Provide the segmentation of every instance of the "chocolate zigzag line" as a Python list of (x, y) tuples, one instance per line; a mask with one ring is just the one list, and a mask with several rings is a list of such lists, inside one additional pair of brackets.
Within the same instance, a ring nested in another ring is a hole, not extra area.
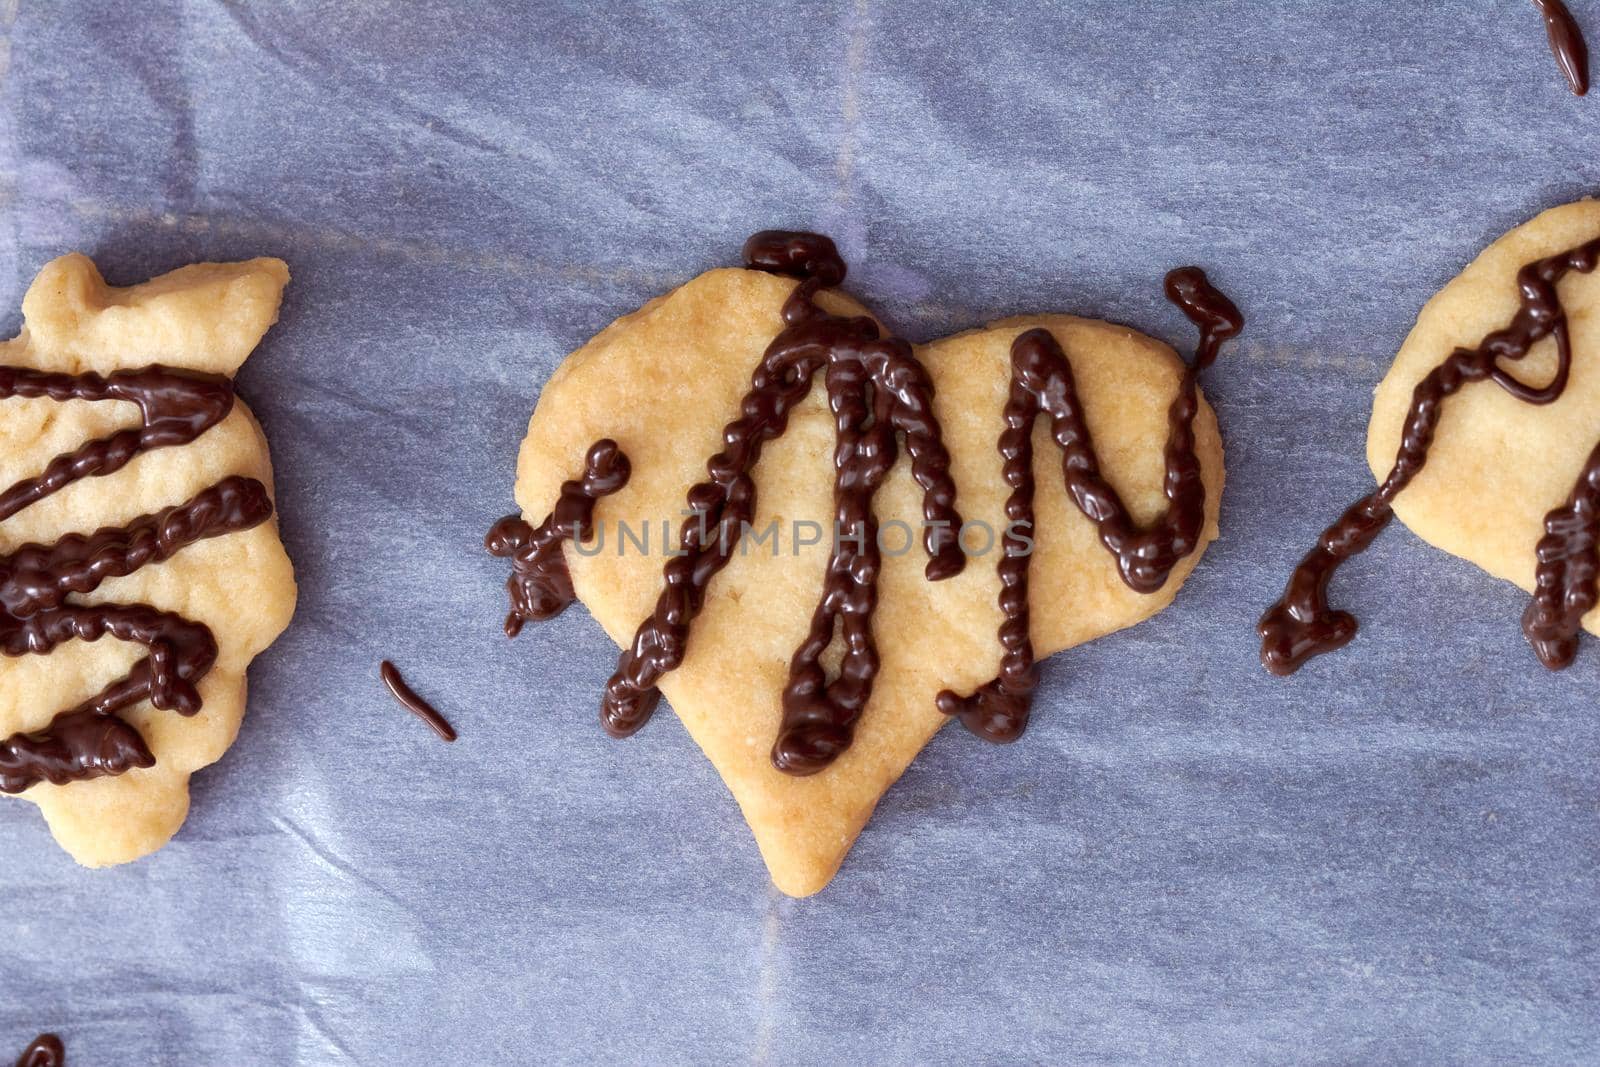
[(16, 1067), (65, 1067), (65, 1050), (61, 1040), (56, 1034), (46, 1033), (38, 1036), (25, 1048), (16, 1063)]
[[(230, 477), (176, 506), (88, 535), (69, 533), (50, 545), (27, 544), (0, 558), (0, 655), (45, 655), (68, 640), (94, 641), (105, 635), (146, 646), (150, 654), (91, 700), (56, 715), (44, 730), (0, 739), (0, 792), (18, 793), (43, 780), (60, 785), (153, 766), (155, 759), (139, 733), (115, 713), (147, 699), (157, 708), (193, 716), (202, 706), (196, 685), (215, 663), (216, 639), (206, 626), (143, 604), (70, 605), (67, 596), (91, 592), (104, 581), (164, 561), (193, 542), (253, 527), (269, 518), (273, 507), (264, 485), (255, 479)], [(235, 400), (230, 379), (154, 365), (103, 377), (93, 373), (71, 375), (0, 366), (0, 397), (132, 402), (141, 409), (141, 425), (89, 443), (52, 461), (40, 475), (22, 480), (0, 494), (0, 522), (80, 479), (110, 475), (145, 450), (189, 444), (227, 416)]]
[[(1164, 513), (1143, 530), (1136, 527), (1117, 491), (1103, 478), (1067, 358), (1053, 335), (1043, 328), (1026, 331), (1014, 340), (1011, 350), (1012, 374), (999, 450), (1004, 460), (1004, 478), (1013, 491), (1005, 504), (1009, 531), (1034, 528), (1033, 426), (1040, 413), (1048, 417), (1053, 438), (1060, 447), (1067, 490), (1078, 509), (1095, 524), (1101, 545), (1116, 559), (1123, 582), (1139, 593), (1152, 593), (1164, 586), (1176, 564), (1196, 549), (1203, 528), (1206, 495), (1192, 426), (1199, 409), (1197, 376), (1213, 362), (1223, 342), (1241, 332), (1244, 322), (1235, 304), (1211, 285), (1199, 267), (1185, 267), (1170, 272), (1164, 285), (1169, 299), (1201, 330), (1194, 361), (1187, 366), (1169, 411), (1163, 490), (1168, 503)], [(958, 717), (973, 734), (1002, 744), (1020, 738), (1029, 720), (1037, 673), (1030, 635), (1028, 603), (1030, 543), (1005, 546), (999, 561), (1002, 661), (1000, 674), (967, 697), (945, 690), (936, 699), (941, 712)]]

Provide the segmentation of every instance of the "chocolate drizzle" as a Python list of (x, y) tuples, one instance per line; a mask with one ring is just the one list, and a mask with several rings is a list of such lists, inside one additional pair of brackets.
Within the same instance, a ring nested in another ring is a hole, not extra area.
[(1565, 505), (1549, 512), (1544, 519), (1545, 535), (1537, 544), (1535, 592), (1524, 613), (1522, 623), (1525, 634), (1542, 664), (1553, 670), (1568, 667), (1576, 656), (1582, 618), (1597, 602), (1597, 575), (1600, 571), (1600, 459), (1600, 444), (1588, 456), (1581, 474)]
[(576, 598), (561, 547), (566, 540), (587, 540), (586, 530), (592, 526), (594, 508), (598, 500), (625, 487), (631, 474), (630, 463), (615, 441), (603, 438), (589, 448), (583, 478), (563, 483), (557, 505), (537, 529), (515, 514), (499, 519), (485, 538), (485, 547), (493, 556), (512, 559), (512, 576), (506, 581), (512, 607), (503, 626), (508, 637), (517, 637), (526, 621), (541, 621), (558, 615)]
[[(872, 498), (896, 461), (901, 436), (923, 494), (925, 577), (932, 582), (958, 575), (966, 562), (956, 534), (962, 524), (939, 424), (932, 410), (933, 383), (905, 340), (883, 336), (872, 318), (830, 315), (815, 302), (820, 291), (842, 283), (847, 268), (828, 238), (801, 232), (763, 231), (745, 243), (746, 266), (800, 279), (781, 311), (784, 327), (754, 370), (737, 419), (723, 427), (724, 448), (707, 462), (708, 477), (687, 492), (691, 518), (681, 527), (678, 549), (664, 566), (663, 588), (652, 614), (641, 624), (604, 691), (600, 721), (613, 736), (629, 736), (645, 724), (659, 702), (658, 680), (681, 664), (708, 585), (727, 562), (757, 510), (753, 472), (765, 443), (783, 435), (793, 408), (805, 398), (818, 371), (823, 373), (835, 427), (834, 544), (808, 632), (792, 657), (772, 763), (781, 772), (804, 776), (821, 771), (849, 747), (880, 666), (871, 625), (881, 561)], [(1032, 523), (1031, 428), (1039, 413), (1050, 415), (1073, 500), (1095, 522), (1127, 585), (1143, 593), (1162, 587), (1176, 562), (1196, 549), (1203, 525), (1205, 493), (1191, 425), (1199, 407), (1195, 377), (1243, 325), (1238, 310), (1194, 267), (1170, 273), (1166, 293), (1201, 330), (1197, 354), (1170, 409), (1165, 483), (1168, 511), (1146, 530), (1136, 528), (1114, 489), (1101, 477), (1065, 356), (1047, 330), (1027, 331), (1013, 345), (1013, 378), (1000, 445), (1012, 494), (1006, 510), (1013, 523)], [(537, 530), (513, 515), (498, 522), (485, 540), (492, 554), (513, 559), (507, 634), (514, 636), (524, 620), (553, 616), (574, 598), (560, 545), (590, 524), (595, 498), (623, 487), (627, 462), (610, 439), (590, 448), (584, 480), (564, 483), (556, 508)], [(1027, 557), (1008, 551), (1001, 563), (1004, 659), (1001, 676), (968, 699), (941, 693), (940, 706), (990, 740), (1011, 740), (1023, 730), (1035, 675), (1027, 624)], [(821, 662), (836, 641), (841, 643), (841, 664), (831, 680)]]
[(1580, 96), (1585, 95), (1588, 87), (1588, 56), (1586, 44), (1581, 29), (1562, 0), (1533, 0), (1544, 20), (1551, 50), (1573, 93)]
[(16, 1063), (16, 1067), (65, 1067), (65, 1052), (63, 1043), (56, 1034), (46, 1033), (38, 1036), (25, 1048)]
[[(1005, 480), (1012, 490), (1005, 507), (1009, 531), (1034, 527), (1033, 425), (1041, 413), (1049, 418), (1051, 434), (1061, 449), (1067, 490), (1080, 511), (1095, 524), (1101, 544), (1116, 558), (1123, 582), (1139, 593), (1152, 593), (1164, 585), (1177, 563), (1196, 549), (1204, 523), (1205, 491), (1192, 425), (1199, 408), (1197, 378), (1214, 360), (1222, 343), (1240, 332), (1244, 322), (1235, 304), (1212, 286), (1198, 267), (1174, 269), (1165, 280), (1166, 295), (1199, 329), (1199, 343), (1168, 412), (1169, 434), (1164, 454), (1166, 511), (1147, 528), (1138, 530), (1116, 490), (1102, 476), (1069, 363), (1055, 337), (1047, 329), (1030, 329), (1016, 338), (1011, 349), (1012, 375), (999, 444)], [(1028, 722), (1037, 672), (1030, 635), (1028, 583), (1032, 544), (1006, 544), (999, 561), (1002, 659), (1000, 674), (967, 697), (946, 689), (936, 699), (941, 712), (958, 717), (971, 732), (991, 741), (1010, 742), (1021, 736)]]
[[(855, 725), (870, 695), (879, 664), (870, 624), (881, 561), (872, 498), (897, 458), (896, 434), (903, 434), (914, 478), (924, 490), (926, 577), (933, 582), (958, 574), (965, 563), (954, 532), (960, 527), (948, 459), (931, 406), (932, 384), (905, 340), (882, 336), (874, 320), (831, 315), (814, 302), (820, 290), (841, 284), (847, 270), (831, 240), (816, 234), (766, 230), (751, 237), (743, 252), (748, 267), (801, 279), (781, 311), (785, 327), (767, 349), (742, 400), (740, 417), (723, 428), (724, 448), (707, 462), (708, 479), (692, 487), (687, 498), (693, 517), (681, 527), (679, 552), (664, 567), (664, 587), (653, 614), (642, 623), (605, 689), (600, 720), (613, 736), (629, 736), (648, 720), (659, 700), (658, 680), (682, 663), (692, 622), (701, 609), (707, 584), (726, 564), (756, 509), (756, 487), (751, 474), (765, 443), (784, 434), (790, 412), (809, 392), (813, 377), (822, 370), (835, 425), (835, 537), (822, 592), (807, 635), (792, 658), (772, 760), (777, 769), (797, 776), (819, 772), (850, 746)], [(820, 662), (838, 630), (844, 653), (836, 678), (829, 680)]]
[[(69, 640), (93, 641), (105, 636), (145, 645), (150, 653), (125, 676), (77, 707), (58, 714), (44, 730), (0, 739), (0, 792), (17, 793), (43, 780), (60, 785), (154, 765), (154, 758), (139, 732), (115, 714), (146, 699), (156, 708), (191, 716), (202, 707), (197, 685), (216, 660), (214, 635), (203, 625), (143, 604), (82, 604), (68, 602), (69, 595), (90, 593), (105, 581), (166, 560), (191, 543), (253, 527), (270, 517), (273, 507), (264, 485), (253, 479), (231, 476), (180, 505), (87, 535), (70, 533), (50, 545), (27, 544), (0, 558), (0, 655), (43, 655)], [(22, 480), (0, 494), (0, 522), (80, 479), (112, 474), (145, 450), (189, 444), (225, 417), (234, 405), (231, 381), (219, 376), (155, 366), (103, 376), (96, 374), (69, 375), (0, 366), (0, 397), (131, 402), (141, 411), (141, 425), (89, 443), (50, 462), (40, 475)]]
[(380, 677), (390, 692), (401, 705), (428, 725), (446, 742), (454, 742), (457, 738), (456, 731), (437, 709), (411, 689), (392, 662), (385, 660), (380, 665)]
[(22, 480), (0, 494), (0, 522), (79, 479), (113, 474), (145, 450), (189, 444), (231, 412), (234, 396), (230, 380), (219, 376), (178, 370), (155, 365), (140, 370), (120, 371), (106, 377), (91, 373), (71, 375), (0, 366), (0, 398), (48, 398), (59, 402), (120, 400), (138, 405), (142, 418), (141, 427), (120, 431), (53, 460), (39, 476)]
[[(1600, 257), (1600, 238), (1524, 266), (1518, 271), (1519, 308), (1509, 325), (1486, 336), (1476, 348), (1457, 348), (1415, 387), (1395, 463), (1378, 488), (1356, 502), (1328, 529), (1292, 573), (1282, 597), (1265, 611), (1259, 623), (1262, 663), (1272, 674), (1290, 675), (1311, 657), (1340, 648), (1355, 636), (1359, 624), (1349, 613), (1329, 609), (1326, 588), (1338, 565), (1366, 548), (1392, 519), (1394, 500), (1424, 466), (1446, 399), (1471, 382), (1491, 380), (1519, 399), (1536, 405), (1554, 402), (1566, 388), (1572, 356), (1567, 316), (1556, 286), (1569, 272), (1590, 273)], [(1538, 592), (1524, 619), (1526, 633), (1543, 662), (1550, 666), (1564, 666), (1574, 653), (1580, 605), (1594, 601), (1594, 542), (1600, 535), (1600, 516), (1595, 507), (1600, 479), (1600, 452), (1592, 454), (1568, 505), (1550, 513), (1546, 520), (1547, 536), (1539, 543)], [(1502, 363), (1522, 360), (1533, 346), (1551, 336), (1557, 344), (1557, 371), (1548, 385), (1534, 388), (1510, 375)]]

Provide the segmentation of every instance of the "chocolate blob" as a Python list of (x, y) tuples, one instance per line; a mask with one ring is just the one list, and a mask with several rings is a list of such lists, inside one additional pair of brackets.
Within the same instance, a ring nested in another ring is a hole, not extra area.
[(65, 1050), (61, 1040), (56, 1034), (46, 1033), (38, 1036), (25, 1048), (16, 1063), (16, 1067), (65, 1067)]
[(499, 520), (485, 537), (485, 547), (493, 556), (512, 559), (513, 573), (506, 583), (512, 606), (503, 626), (508, 637), (515, 638), (526, 621), (541, 621), (558, 615), (576, 598), (561, 546), (569, 539), (586, 540), (585, 530), (592, 526), (596, 501), (625, 487), (631, 474), (631, 465), (615, 441), (603, 438), (589, 448), (583, 478), (563, 483), (557, 505), (536, 530), (515, 513)]

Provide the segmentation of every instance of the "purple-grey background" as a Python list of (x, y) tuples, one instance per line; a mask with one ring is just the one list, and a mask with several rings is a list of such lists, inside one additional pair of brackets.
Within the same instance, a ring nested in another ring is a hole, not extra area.
[[(1518, 634), (1522, 594), (1394, 529), (1339, 580), (1336, 597), (1366, 622), (1357, 644), (1281, 682), (1258, 669), (1251, 625), (1318, 528), (1370, 482), (1362, 460), (1368, 397), (1422, 302), (1492, 238), (1540, 210), (1597, 190), (1600, 100), (1569, 95), (1527, 0), (1416, 4), (1185, 2), (586, 5), (0, 2), (0, 305), (12, 330), (26, 282), (49, 257), (79, 248), (122, 284), (195, 260), (278, 254), (294, 272), (281, 320), (239, 379), (272, 439), (285, 536), (303, 586), (294, 626), (252, 670), (252, 706), (237, 746), (197, 780), (188, 827), (156, 858), (106, 873), (78, 870), (23, 803), (0, 804), (0, 1058), (46, 1027), (65, 1035), (73, 1064), (429, 1064), (459, 1062), (1575, 1062), (1600, 1058), (1596, 918), (1600, 889), (1600, 648), (1560, 676), (1540, 670)], [(831, 888), (806, 902), (777, 895), (721, 782), (669, 714), (625, 744), (602, 735), (594, 710), (614, 649), (580, 607), (508, 644), (500, 634), (503, 568), (477, 548), (486, 526), (509, 507), (514, 454), (540, 385), (565, 354), (614, 318), (703, 269), (733, 262), (748, 231), (769, 226), (815, 226), (840, 238), (856, 293), (916, 340), (1030, 309), (1104, 315), (1182, 341), (1190, 334), (1159, 294), (1168, 267), (1198, 261), (1247, 311), (1249, 330), (1207, 380), (1229, 449), (1223, 533), (1172, 608), (1151, 623), (1049, 661), (1032, 730), (1007, 749), (946, 730), (888, 795)], [(385, 656), (442, 705), (463, 736), (448, 747), (389, 701), (375, 674)], [(1600, 1), (1571, 6), (1600, 42)]]

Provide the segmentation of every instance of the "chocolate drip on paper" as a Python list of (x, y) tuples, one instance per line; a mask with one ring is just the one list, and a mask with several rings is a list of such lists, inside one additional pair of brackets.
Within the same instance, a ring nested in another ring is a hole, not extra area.
[(56, 1034), (45, 1033), (35, 1038), (24, 1050), (16, 1063), (16, 1067), (66, 1067), (64, 1044)]
[(1551, 50), (1573, 93), (1580, 96), (1585, 95), (1588, 87), (1588, 54), (1585, 40), (1580, 27), (1562, 0), (1533, 0), (1544, 20)]
[[(1329, 608), (1326, 586), (1339, 565), (1366, 548), (1390, 521), (1394, 499), (1424, 466), (1446, 400), (1467, 384), (1488, 379), (1526, 403), (1545, 404), (1556, 400), (1566, 387), (1572, 356), (1567, 316), (1556, 286), (1568, 273), (1593, 271), (1600, 256), (1600, 238), (1558, 254), (1529, 263), (1518, 271), (1519, 308), (1509, 325), (1486, 336), (1476, 348), (1458, 348), (1415, 387), (1395, 463), (1378, 488), (1356, 502), (1327, 530), (1292, 573), (1282, 597), (1265, 611), (1258, 625), (1262, 663), (1272, 674), (1289, 675), (1311, 657), (1340, 648), (1355, 636), (1358, 625), (1353, 615)], [(1599, 535), (1587, 487), (1595, 461), (1594, 455), (1572, 498), (1572, 522), (1554, 512), (1545, 522), (1550, 534), (1540, 543), (1540, 590), (1525, 622), (1529, 638), (1546, 664), (1561, 665), (1563, 653), (1570, 662), (1570, 651), (1561, 636), (1567, 620), (1556, 598), (1593, 598), (1591, 550), (1582, 548), (1581, 540)], [(1512, 376), (1502, 364), (1523, 359), (1534, 345), (1548, 337), (1555, 337), (1558, 356), (1557, 372), (1547, 386), (1532, 387)], [(1567, 636), (1575, 640), (1575, 625)]]
[[(1049, 417), (1051, 434), (1062, 450), (1066, 487), (1078, 509), (1096, 525), (1101, 544), (1116, 558), (1123, 581), (1138, 593), (1152, 593), (1164, 585), (1177, 563), (1197, 549), (1204, 522), (1205, 490), (1193, 432), (1193, 421), (1199, 410), (1197, 375), (1213, 362), (1222, 343), (1240, 332), (1244, 322), (1235, 304), (1211, 285), (1200, 268), (1190, 266), (1169, 272), (1165, 284), (1167, 296), (1200, 330), (1194, 361), (1186, 368), (1169, 411), (1163, 490), (1168, 503), (1165, 513), (1144, 530), (1136, 527), (1116, 490), (1103, 478), (1066, 355), (1048, 329), (1032, 329), (1018, 336), (1011, 347), (1012, 375), (999, 443), (1005, 481), (1012, 491), (1005, 505), (1009, 531), (1034, 528), (1033, 426), (1040, 413)], [(1026, 729), (1038, 676), (1030, 635), (1028, 583), (1032, 544), (1006, 544), (999, 561), (1002, 659), (1000, 674), (967, 697), (946, 689), (936, 698), (941, 712), (958, 717), (972, 733), (995, 742), (1014, 742)]]
[(148, 647), (150, 653), (130, 673), (75, 709), (59, 714), (42, 733), (14, 735), (0, 742), (0, 792), (17, 793), (43, 779), (58, 784), (123, 773), (132, 767), (150, 767), (155, 761), (136, 731), (113, 714), (146, 699), (155, 707), (191, 717), (201, 709), (197, 683), (213, 666), (218, 649), (208, 627), (143, 604), (67, 604), (67, 595), (91, 592), (106, 579), (130, 574), (149, 564), (162, 562), (193, 542), (250, 528), (271, 515), (271, 503), (261, 482), (233, 476), (178, 506), (133, 520), (126, 527), (101, 529), (92, 535), (68, 534), (50, 546), (29, 544), (0, 559), (0, 655), (46, 654), (69, 640), (95, 641), (106, 635)]
[(120, 371), (104, 377), (94, 373), (71, 375), (0, 366), (0, 398), (47, 398), (57, 401), (125, 401), (138, 405), (143, 419), (140, 428), (122, 430), (54, 459), (39, 476), (23, 480), (0, 494), (0, 522), (79, 479), (113, 474), (144, 450), (188, 444), (229, 414), (235, 397), (229, 378), (154, 365), (140, 370)]
[(493, 556), (511, 559), (513, 573), (506, 583), (512, 607), (505, 621), (505, 633), (514, 639), (527, 621), (541, 621), (557, 615), (576, 598), (561, 546), (568, 540), (584, 541), (593, 525), (593, 511), (598, 500), (625, 487), (631, 474), (631, 464), (614, 440), (602, 439), (588, 449), (582, 479), (564, 482), (555, 508), (536, 529), (517, 515), (509, 515), (498, 521), (485, 538), (485, 546)]
[(380, 665), (380, 677), (390, 692), (401, 705), (428, 725), (446, 742), (454, 742), (457, 738), (456, 731), (438, 710), (409, 686), (392, 662), (385, 660)]
[[(0, 558), (0, 655), (45, 655), (69, 640), (95, 641), (104, 636), (145, 645), (150, 653), (127, 674), (78, 707), (57, 714), (44, 730), (0, 739), (0, 792), (17, 793), (43, 780), (61, 785), (154, 765), (154, 757), (138, 732), (115, 713), (146, 700), (159, 709), (192, 716), (202, 707), (196, 684), (212, 667), (218, 650), (207, 627), (144, 604), (69, 604), (68, 596), (90, 593), (105, 581), (166, 560), (190, 543), (253, 527), (270, 517), (273, 507), (264, 486), (254, 479), (230, 477), (180, 505), (90, 534), (69, 533), (50, 545), (27, 544)], [(0, 397), (132, 402), (143, 416), (139, 428), (120, 431), (51, 461), (40, 475), (25, 479), (0, 493), (0, 522), (80, 479), (112, 474), (145, 450), (189, 444), (227, 415), (233, 404), (232, 382), (223, 377), (155, 366), (106, 376), (61, 374), (0, 366)]]

